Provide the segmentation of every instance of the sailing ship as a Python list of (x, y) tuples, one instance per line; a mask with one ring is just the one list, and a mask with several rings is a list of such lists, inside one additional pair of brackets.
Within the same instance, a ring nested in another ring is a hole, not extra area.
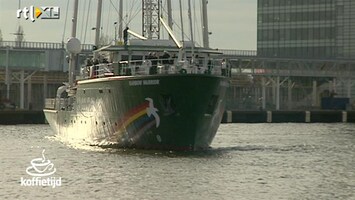
[[(78, 41), (73, 37), (68, 43), (68, 49), (72, 52), (69, 73), (69, 83), (59, 88), (55, 99), (47, 99), (44, 111), (47, 121), (55, 132), (60, 136), (70, 141), (84, 140), (92, 145), (125, 148), (179, 150), (196, 150), (209, 148), (212, 141), (215, 136), (223, 116), (225, 103), (225, 95), (228, 85), (228, 70), (224, 62), (219, 59), (213, 59), (220, 53), (207, 47), (196, 47), (193, 40), (180, 42), (176, 37), (168, 24), (157, 14), (158, 20), (152, 19), (157, 8), (161, 6), (160, 0), (143, 0), (142, 5), (144, 9), (145, 29), (142, 36), (126, 28), (127, 33), (138, 38), (129, 40), (125, 37), (124, 43), (106, 46), (94, 51), (94, 59), (81, 68), (80, 78), (73, 79), (73, 66), (75, 55), (78, 51)], [(164, 26), (169, 34), (169, 39), (154, 39), (153, 21), (159, 21), (159, 25)], [(202, 0), (205, 9), (207, 1)], [(208, 29), (204, 31), (208, 38)], [(169, 6), (171, 1), (167, 0)]]

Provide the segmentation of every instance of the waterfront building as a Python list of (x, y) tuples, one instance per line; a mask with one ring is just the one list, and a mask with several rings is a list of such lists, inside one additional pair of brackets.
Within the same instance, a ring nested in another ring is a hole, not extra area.
[[(67, 81), (68, 76), (67, 73), (68, 68), (67, 55), (64, 44), (62, 43), (32, 42), (0, 41), (0, 111), (1, 109), (1, 102), (6, 101), (13, 103), (20, 109), (25, 109), (42, 110), (45, 103), (45, 98), (51, 97), (55, 97), (57, 88)], [(91, 54), (92, 45), (82, 45), (82, 51), (77, 60), (78, 63), (84, 63), (86, 57)]]
[(258, 56), (265, 57), (269, 57), (300, 58), (305, 59), (309, 58), (324, 59), (350, 59), (355, 58), (355, 0), (258, 0), (258, 21), (257, 25), (258, 35), (257, 44)]

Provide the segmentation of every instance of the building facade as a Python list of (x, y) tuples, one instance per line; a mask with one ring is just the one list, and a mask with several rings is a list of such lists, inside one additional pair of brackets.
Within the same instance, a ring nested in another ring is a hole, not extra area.
[(258, 0), (258, 25), (257, 23), (258, 35), (257, 44), (258, 56), (265, 57), (299, 58), (334, 59), (355, 59), (355, 0)]

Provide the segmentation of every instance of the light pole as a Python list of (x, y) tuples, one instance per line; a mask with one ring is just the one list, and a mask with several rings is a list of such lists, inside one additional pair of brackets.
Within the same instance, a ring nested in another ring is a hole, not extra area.
[(9, 101), (10, 97), (10, 89), (11, 79), (10, 79), (11, 77), (9, 69), (9, 56), (10, 46), (7, 46), (6, 49), (6, 66), (5, 79), (5, 83), (7, 87), (7, 92), (6, 97)]
[(117, 43), (117, 22), (114, 22), (115, 32), (115, 36), (114, 40), (115, 42), (115, 46)]
[[(92, 31), (96, 31), (96, 27), (92, 27), (90, 33), (89, 37), (90, 39), (91, 41), (92, 39)], [(98, 47), (96, 45), (93, 46)], [(96, 49), (95, 48), (95, 50), (96, 50)]]

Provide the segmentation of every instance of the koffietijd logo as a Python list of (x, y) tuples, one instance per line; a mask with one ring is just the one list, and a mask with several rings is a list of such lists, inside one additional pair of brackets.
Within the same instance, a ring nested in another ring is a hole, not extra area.
[(30, 19), (33, 23), (36, 19), (40, 18), (41, 19), (59, 19), (60, 17), (60, 8), (56, 6), (41, 6), (39, 7), (32, 6), (28, 7), (24, 7), (23, 9), (18, 9), (16, 13), (18, 19), (22, 17), (26, 19), (26, 20)]
[(39, 186), (50, 187), (54, 188), (60, 186), (61, 186), (61, 177), (54, 177), (50, 175), (52, 175), (56, 172), (56, 168), (55, 168), (53, 163), (48, 159), (46, 159), (44, 155), (45, 149), (43, 149), (41, 158), (36, 158), (31, 160), (31, 166), (27, 167), (26, 169), (26, 173), (31, 176), (33, 177), (31, 178), (27, 178), (21, 177), (21, 186)]

